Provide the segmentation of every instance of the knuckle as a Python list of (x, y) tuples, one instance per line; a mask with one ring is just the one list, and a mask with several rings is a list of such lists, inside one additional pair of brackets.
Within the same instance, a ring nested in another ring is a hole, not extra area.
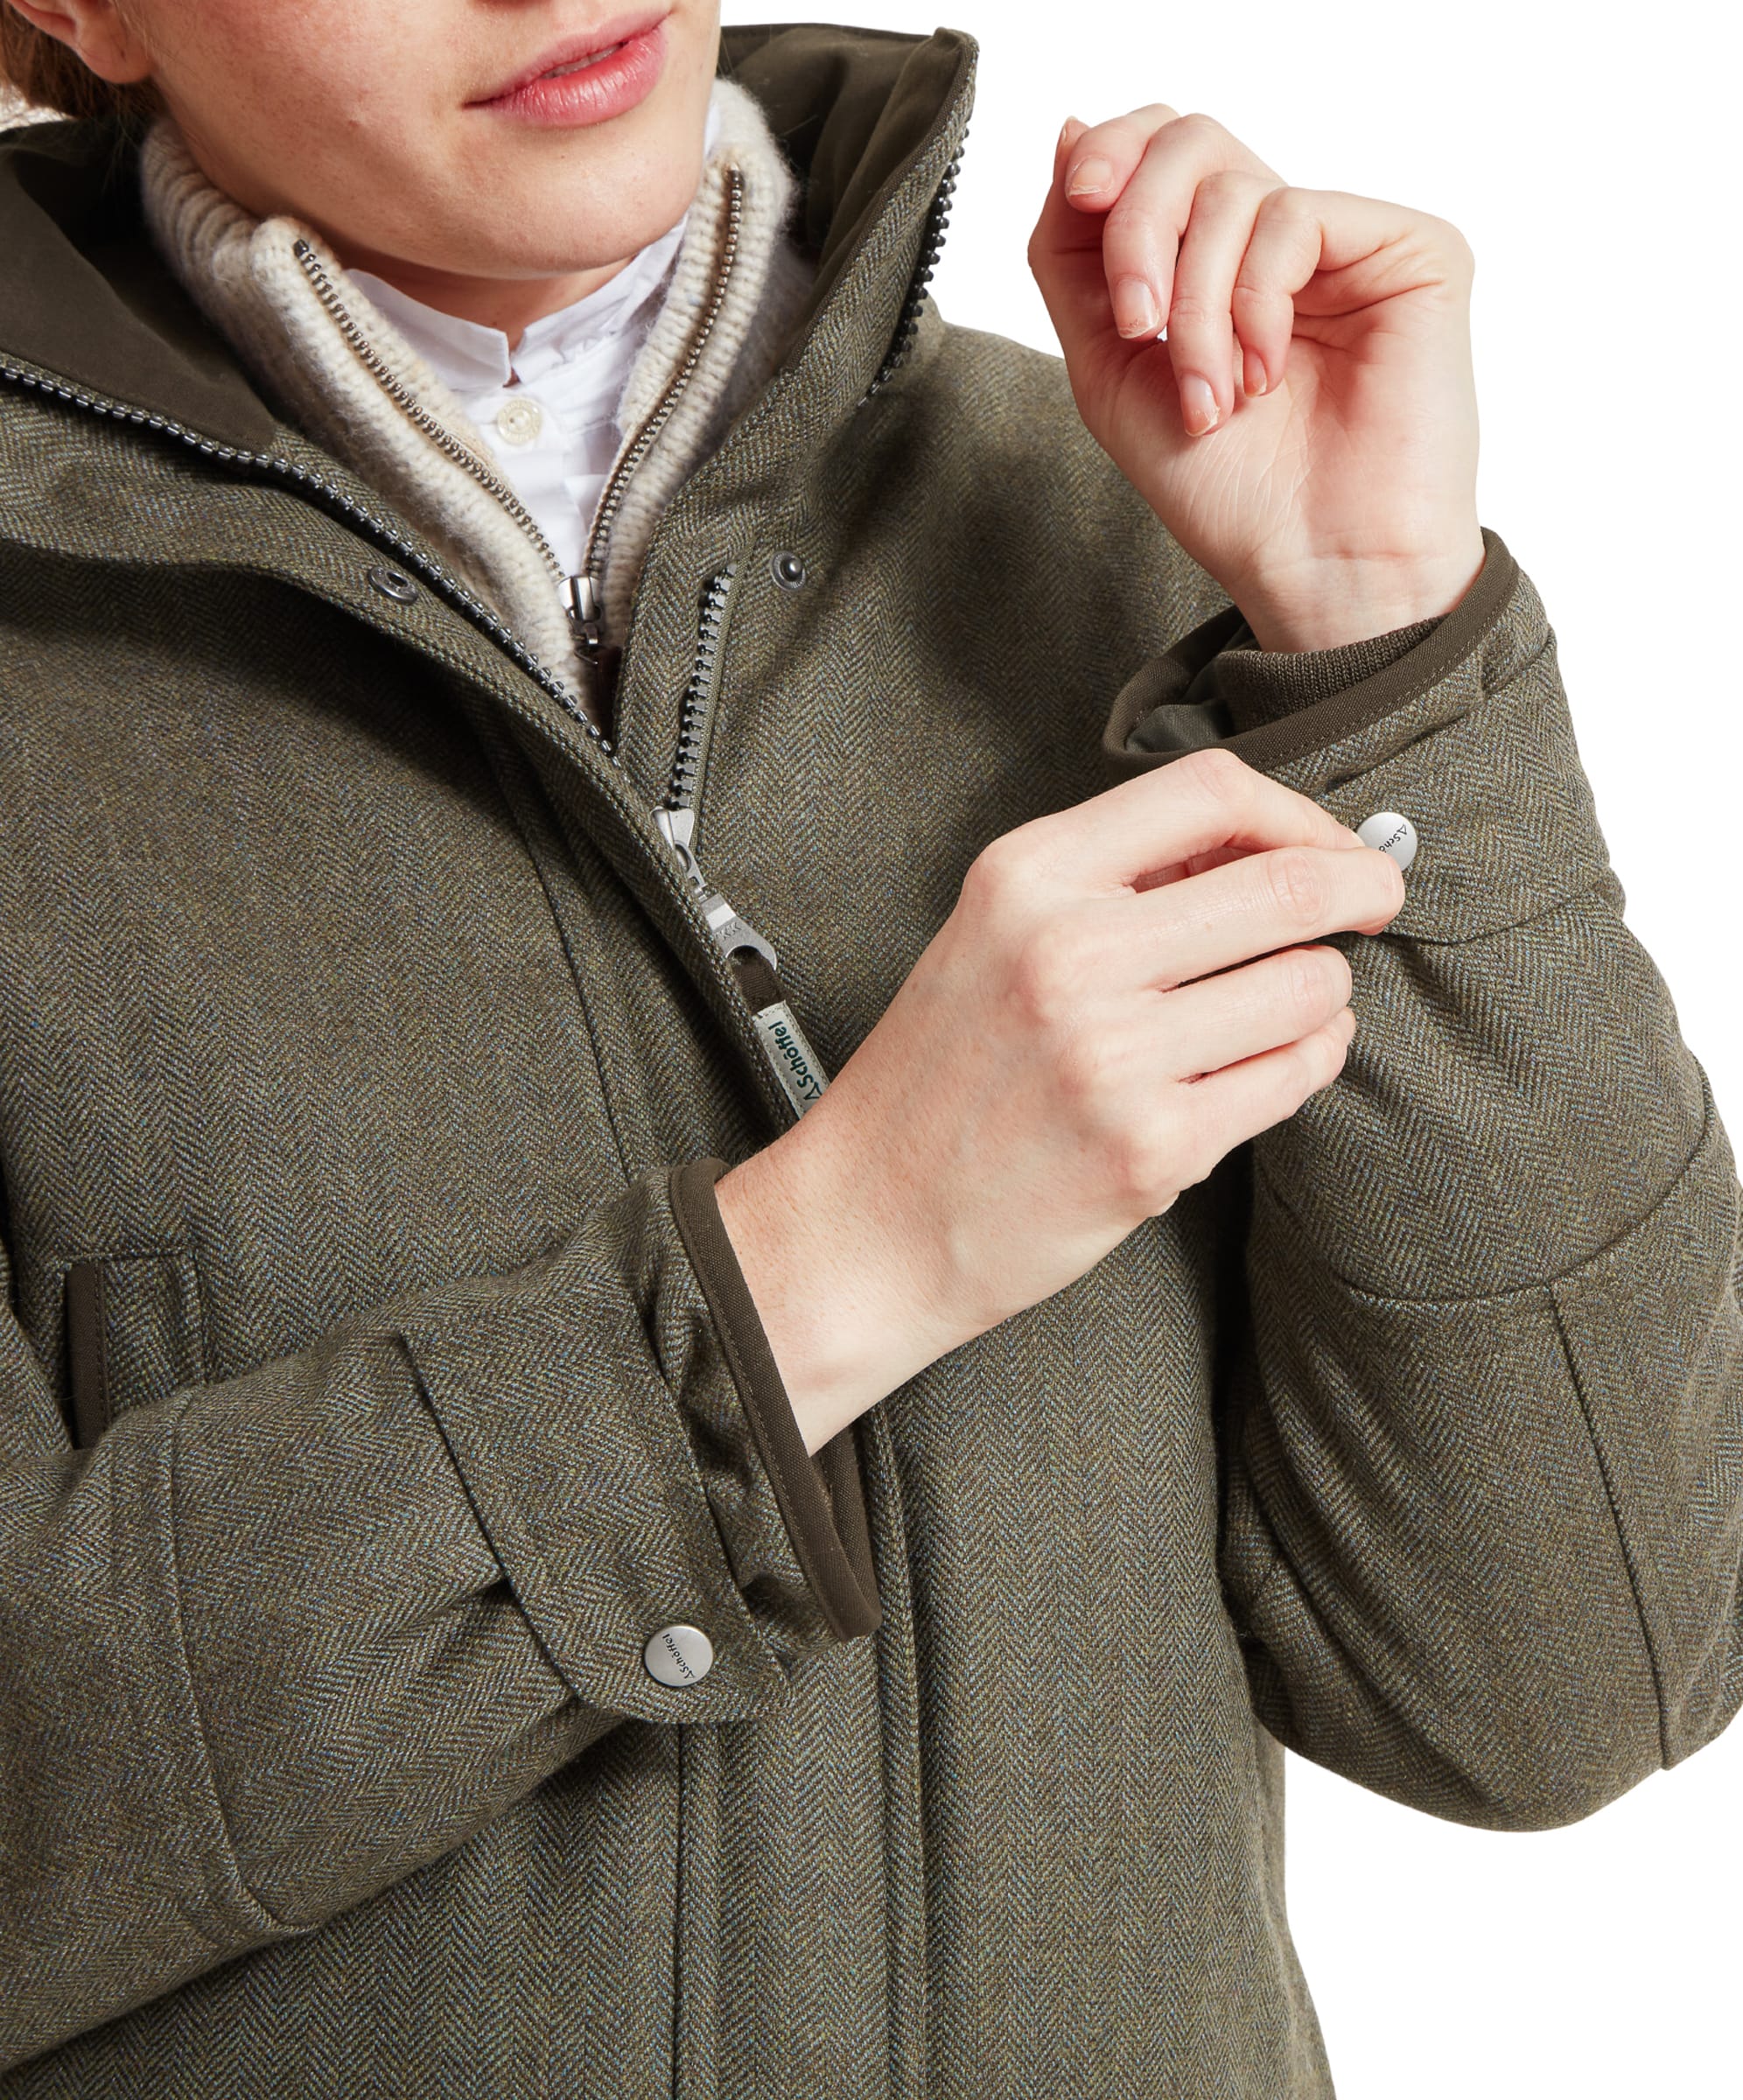
[(1217, 200), (1228, 199), (1241, 201), (1248, 199), (1260, 179), (1250, 171), (1236, 167), (1224, 166), (1212, 170), (1197, 185), (1200, 196), (1207, 194)]
[(1019, 886), (1026, 855), (1025, 844), (1017, 832), (1005, 832), (986, 843), (974, 857), (964, 876), (962, 888), (987, 899), (1001, 898)]
[(1193, 324), (1210, 321), (1214, 317), (1214, 310), (1208, 302), (1187, 291), (1177, 290), (1171, 304), (1169, 318), (1171, 329), (1183, 323)]
[(1306, 926), (1317, 924), (1326, 904), (1326, 883), (1316, 856), (1305, 848), (1289, 847), (1276, 850), (1264, 856), (1265, 876), (1271, 901), (1288, 923)]
[(1300, 1080), (1300, 1097), (1304, 1101), (1334, 1080), (1344, 1063), (1346, 1046), (1336, 1042), (1323, 1027), (1300, 1040), (1295, 1046), (1295, 1055)]
[(1242, 758), (1225, 746), (1204, 746), (1188, 752), (1174, 761), (1169, 770), (1212, 801), (1232, 805), (1245, 798), (1255, 771)]
[(1316, 214), (1307, 192), (1298, 186), (1284, 185), (1268, 191), (1259, 206), (1260, 214), (1287, 227), (1304, 226), (1314, 220)]
[(1011, 964), (1010, 986), (1019, 1012), (1031, 1023), (1052, 1030), (1068, 1018), (1083, 990), (1082, 954), (1068, 926), (1056, 918), (1046, 920), (1032, 929), (1019, 945)]
[(1061, 1036), (1052, 1060), (1054, 1086), (1065, 1104), (1081, 1122), (1095, 1122), (1096, 1110), (1108, 1093), (1112, 1060), (1104, 1032), (1092, 1028), (1079, 1028)]
[(1180, 1149), (1178, 1138), (1158, 1118), (1142, 1124), (1127, 1123), (1112, 1136), (1104, 1149), (1104, 1170), (1122, 1209), (1151, 1212), (1161, 1202), (1172, 1200), (1174, 1182), (1178, 1180)]
[(1192, 110), (1182, 114), (1175, 120), (1176, 125), (1185, 128), (1188, 135), (1195, 138), (1208, 139), (1213, 136), (1225, 135), (1225, 127), (1217, 120), (1208, 113), (1199, 110)]
[(1289, 989), (1297, 1015), (1312, 1025), (1320, 1025), (1349, 997), (1350, 976), (1348, 964), (1339, 950), (1324, 944), (1302, 947), (1291, 951), (1289, 961)]
[(1147, 230), (1154, 221), (1155, 208), (1128, 186), (1104, 215), (1104, 239), (1116, 241), (1127, 240)]

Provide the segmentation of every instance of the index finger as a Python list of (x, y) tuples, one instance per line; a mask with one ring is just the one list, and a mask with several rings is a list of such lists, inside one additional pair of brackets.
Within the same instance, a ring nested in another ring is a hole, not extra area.
[(1124, 889), (1147, 888), (1252, 852), (1293, 845), (1374, 851), (1349, 828), (1312, 799), (1256, 769), (1230, 751), (1193, 751), (1037, 822), (1046, 834), (1043, 854), (1046, 868), (1068, 876), (1074, 888), (1112, 894)]

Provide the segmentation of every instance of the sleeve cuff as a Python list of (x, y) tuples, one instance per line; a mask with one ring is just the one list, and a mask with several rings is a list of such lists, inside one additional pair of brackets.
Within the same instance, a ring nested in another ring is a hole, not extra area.
[(1226, 702), (1234, 730), (1241, 732), (1328, 698), (1389, 668), (1438, 627), (1443, 614), (1342, 646), (1312, 651), (1263, 651), (1246, 626), (1200, 673), (1210, 690), (1201, 697), (1215, 696)]
[(844, 1640), (875, 1631), (882, 1615), (871, 1548), (858, 1457), (850, 1424), (813, 1455), (808, 1452), (765, 1330), (715, 1199), (715, 1184), (729, 1169), (724, 1158), (703, 1156), (672, 1169), (669, 1196), (675, 1220), (707, 1302), (786, 1530), (788, 1544), (833, 1634)]
[(1368, 725), (1432, 687), (1475, 649), (1503, 611), (1519, 572), (1501, 536), (1484, 527), (1485, 564), (1458, 606), (1446, 614), (1336, 648), (1304, 652), (1260, 651), (1238, 607), (1228, 606), (1141, 666), (1116, 696), (1102, 738), (1105, 767), (1116, 779), (1157, 766), (1193, 749), (1224, 746), (1262, 771)]

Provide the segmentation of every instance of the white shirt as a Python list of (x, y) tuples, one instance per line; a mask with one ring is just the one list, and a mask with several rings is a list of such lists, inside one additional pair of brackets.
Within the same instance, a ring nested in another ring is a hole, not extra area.
[[(616, 424), (616, 407), (632, 367), (661, 308), (687, 225), (688, 211), (668, 233), (644, 247), (608, 282), (580, 300), (528, 325), (514, 351), (502, 331), (429, 307), (365, 270), (352, 273), (368, 298), (453, 391), (491, 447), (494, 465), (528, 508), (570, 576), (580, 572), (587, 536), (603, 486), (626, 435)], [(713, 151), (718, 130), (718, 113), (710, 102), (704, 156)]]

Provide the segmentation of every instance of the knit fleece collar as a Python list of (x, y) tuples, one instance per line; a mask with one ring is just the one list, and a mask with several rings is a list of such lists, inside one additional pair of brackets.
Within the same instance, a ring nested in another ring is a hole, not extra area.
[[(145, 137), (139, 158), (142, 204), (154, 241), (190, 295), (288, 419), (388, 497), (580, 700), (590, 698), (557, 576), (523, 524), (394, 396), (364, 360), (332, 311), (333, 298), (414, 404), (490, 471), (491, 450), (452, 390), (373, 301), (313, 229), (289, 214), (258, 220), (205, 178), (172, 119), (161, 117)], [(755, 98), (732, 80), (718, 77), (711, 90), (717, 142), (705, 160), (668, 288), (618, 404), (626, 448), (690, 352), (726, 237), (729, 170), (743, 177), (738, 245), (718, 312), (679, 400), (633, 474), (610, 531), (602, 580), (606, 630), (620, 633), (660, 508), (774, 370), (815, 274), (786, 236), (797, 186)], [(297, 251), (305, 242), (328, 287), (325, 294)]]

